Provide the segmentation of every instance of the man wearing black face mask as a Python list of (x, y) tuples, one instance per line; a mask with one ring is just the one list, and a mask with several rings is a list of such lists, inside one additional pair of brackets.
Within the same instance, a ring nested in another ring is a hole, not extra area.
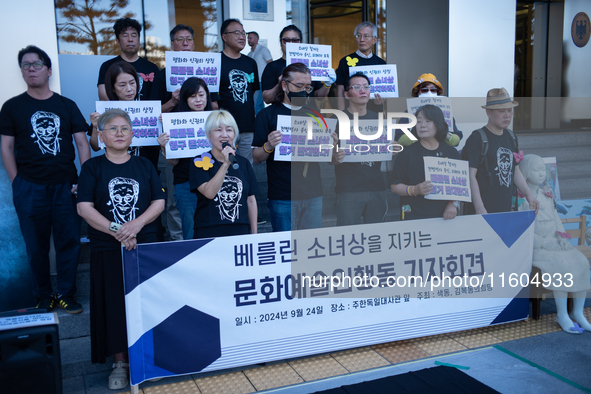
[(286, 116), (297, 115), (303, 103), (301, 98), (307, 98), (313, 90), (309, 69), (303, 63), (295, 63), (288, 66), (283, 70), (281, 82), (274, 88), (272, 104), (258, 113), (255, 124), (255, 133), (253, 143), (253, 158), (255, 163), (266, 162), (268, 183), (268, 203), (273, 231), (287, 231), (301, 229), (317, 228), (321, 227), (322, 205), (322, 187), (320, 175), (320, 168), (318, 163), (309, 163), (282, 161), (275, 161), (275, 150), (283, 138), (281, 131), (277, 129), (278, 115)]

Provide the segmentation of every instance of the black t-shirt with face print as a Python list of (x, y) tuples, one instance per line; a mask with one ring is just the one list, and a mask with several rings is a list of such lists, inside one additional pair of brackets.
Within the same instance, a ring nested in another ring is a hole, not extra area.
[[(491, 177), (488, 176), (484, 163), (479, 164), (482, 147), (482, 139), (478, 131), (474, 131), (467, 140), (465, 146), (462, 150), (462, 159), (469, 161), (469, 167), (477, 169), (476, 179), (477, 179), (482, 200), (488, 213), (505, 212), (511, 211), (512, 197), (515, 191), (514, 180), (516, 164), (513, 152), (516, 152), (517, 148), (513, 139), (507, 130), (503, 130), (503, 134), (501, 136), (494, 134), (485, 127), (484, 128), (488, 141), (488, 148), (486, 158)], [(473, 208), (468, 210), (473, 213)]]
[(260, 89), (257, 64), (255, 60), (242, 54), (237, 60), (226, 56), (222, 51), (221, 56), (221, 73), (218, 104), (220, 109), (228, 110), (234, 118), (237, 124), (240, 133), (254, 132), (255, 114), (253, 96), (254, 92)]
[(223, 184), (215, 197), (210, 200), (198, 191), (198, 187), (212, 179), (221, 167), (222, 163), (216, 160), (211, 151), (197, 157), (198, 167), (192, 163), (190, 167), (190, 190), (197, 195), (198, 200), (194, 220), (195, 229), (201, 229), (223, 225), (242, 224), (249, 224), (247, 198), (258, 193), (258, 184), (253, 170), (248, 160), (240, 156), (235, 155), (239, 168), (235, 170), (230, 166), (224, 178)]
[[(162, 199), (166, 197), (159, 178), (154, 167), (147, 159), (132, 155), (127, 162), (120, 164), (112, 163), (103, 155), (88, 160), (82, 167), (78, 187), (78, 202), (93, 202), (95, 209), (111, 222), (122, 224), (137, 218), (147, 210), (152, 201)], [(93, 250), (118, 249), (121, 245), (112, 235), (101, 232), (89, 226), (89, 234)], [(154, 221), (143, 227), (137, 237), (138, 243), (143, 243), (156, 234), (156, 225)]]
[(77, 178), (77, 171), (74, 163), (75, 157), (75, 151), (73, 143), (73, 134), (80, 132), (85, 133), (90, 129), (75, 102), (54, 92), (50, 98), (43, 100), (34, 99), (27, 92), (7, 100), (0, 111), (0, 134), (15, 137), (15, 156), (18, 176), (32, 183), (50, 185), (59, 184), (68, 182), (75, 183)]

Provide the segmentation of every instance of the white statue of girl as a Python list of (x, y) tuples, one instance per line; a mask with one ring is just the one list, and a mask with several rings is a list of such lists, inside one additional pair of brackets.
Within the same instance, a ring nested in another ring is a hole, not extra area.
[[(556, 321), (566, 333), (581, 334), (584, 330), (591, 330), (591, 325), (586, 319), (583, 311), (587, 291), (591, 288), (590, 271), (589, 261), (584, 255), (570, 244), (561, 221), (558, 215), (552, 193), (544, 190), (539, 186), (546, 180), (546, 167), (542, 158), (536, 155), (529, 154), (524, 157), (519, 166), (535, 199), (541, 203), (535, 221), (535, 227), (533, 261), (533, 266), (537, 267), (544, 273), (552, 275), (551, 285), (543, 287), (553, 291), (557, 310)], [(573, 309), (570, 316), (567, 311), (567, 299), (569, 291), (573, 299)], [(520, 208), (529, 209), (526, 201)], [(561, 284), (556, 278), (561, 278)]]

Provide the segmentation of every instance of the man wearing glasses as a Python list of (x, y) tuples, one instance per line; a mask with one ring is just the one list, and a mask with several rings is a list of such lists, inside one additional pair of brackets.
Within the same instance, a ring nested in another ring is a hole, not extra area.
[(104, 101), (108, 101), (105, 86), (105, 78), (107, 71), (112, 64), (122, 61), (125, 61), (133, 66), (138, 74), (140, 84), (139, 88), (140, 92), (139, 96), (139, 100), (148, 100), (150, 96), (150, 92), (155, 75), (159, 70), (157, 65), (143, 58), (139, 57), (140, 41), (139, 37), (142, 28), (137, 20), (129, 18), (121, 18), (116, 21), (114, 25), (114, 30), (117, 44), (121, 51), (120, 55), (103, 63), (100, 68), (97, 86), (98, 86), (99, 100)]
[[(178, 103), (179, 101), (180, 87), (171, 93), (167, 92), (166, 83), (167, 78), (165, 67), (155, 75), (150, 94), (150, 100), (157, 100), (162, 102), (162, 112), (171, 112)], [(171, 51), (195, 51), (194, 34), (194, 30), (189, 26), (178, 24), (170, 31), (171, 47)]]
[[(173, 166), (165, 160), (165, 172), (167, 196), (164, 216), (166, 217), (166, 225), (170, 241), (182, 240), (182, 226), (180, 214), (174, 199)], [(180, 88), (171, 93), (167, 91), (166, 82), (167, 78), (166, 73), (166, 68), (162, 68), (155, 76), (150, 94), (150, 100), (159, 101), (162, 103), (161, 112), (171, 112), (179, 102)], [(178, 24), (170, 31), (171, 47), (171, 51), (195, 51), (194, 30), (188, 25)]]
[(236, 142), (238, 153), (253, 163), (252, 152), (252, 146), (255, 116), (255, 103), (253, 98), (254, 92), (260, 90), (258, 68), (255, 60), (240, 53), (246, 45), (246, 33), (241, 22), (236, 19), (228, 19), (223, 22), (220, 30), (225, 47), (221, 53), (221, 73), (219, 95), (212, 94), (212, 100), (216, 101), (219, 108), (228, 110), (236, 121), (239, 131), (239, 136)]
[[(384, 60), (372, 53), (373, 47), (376, 44), (378, 31), (377, 26), (369, 22), (363, 22), (355, 27), (354, 35), (358, 49), (357, 51), (342, 58), (339, 63), (336, 73), (337, 97), (346, 97), (344, 96), (346, 82), (349, 77), (349, 67), (362, 66), (372, 66), (386, 64)], [(344, 99), (339, 99), (339, 109), (343, 110), (345, 107), (345, 103)], [(373, 105), (370, 109), (381, 110)], [(379, 98), (378, 93), (375, 98)]]
[[(282, 52), (282, 57), (268, 64), (265, 68), (261, 78), (261, 82), (262, 96), (265, 103), (270, 104), (273, 100), (275, 87), (280, 83), (280, 78), (285, 67), (287, 66), (286, 61), (286, 44), (291, 43), (302, 43), (302, 32), (296, 25), (287, 25), (280, 33), (280, 41)], [(329, 69), (329, 74), (331, 81), (322, 82), (320, 81), (313, 81), (313, 89), (312, 96), (319, 97), (327, 97), (330, 85), (336, 80), (336, 75), (333, 69)]]
[[(387, 212), (387, 205), (384, 180), (380, 170), (381, 162), (374, 162), (370, 161), (341, 163), (347, 153), (342, 148), (337, 151), (335, 146), (332, 163), (335, 167), (337, 203), (337, 226), (364, 224), (383, 222)], [(348, 107), (344, 111), (352, 122), (354, 114), (358, 114), (359, 120), (377, 120), (378, 114), (367, 109), (370, 93), (370, 83), (368, 77), (362, 73), (356, 73), (345, 81), (344, 92)]]
[[(0, 127), (2, 160), (12, 183), (14, 207), (18, 216), (25, 243), (33, 281), (33, 293), (38, 299), (37, 308), (50, 310), (56, 305), (63, 308), (69, 313), (82, 313), (82, 307), (74, 298), (76, 291), (76, 277), (80, 248), (80, 220), (76, 211), (77, 172), (74, 162), (76, 154), (73, 139), (76, 145), (81, 166), (91, 155), (86, 135), (88, 125), (74, 102), (50, 90), (49, 78), (52, 74), (51, 61), (46, 52), (35, 46), (29, 46), (19, 51), (18, 60), (23, 78), (27, 86), (27, 92), (6, 101), (0, 111)], [(57, 287), (55, 296), (51, 285), (49, 259), (50, 236), (53, 229), (57, 263)]]

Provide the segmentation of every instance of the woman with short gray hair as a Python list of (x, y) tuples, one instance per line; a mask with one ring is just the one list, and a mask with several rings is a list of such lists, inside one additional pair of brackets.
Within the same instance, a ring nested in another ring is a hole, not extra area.
[(115, 355), (114, 369), (109, 378), (109, 389), (119, 389), (126, 387), (129, 381), (126, 328), (121, 247), (131, 250), (136, 248), (137, 243), (156, 242), (156, 226), (154, 221), (164, 208), (165, 194), (154, 166), (145, 158), (128, 154), (132, 138), (131, 120), (126, 112), (115, 108), (107, 111), (97, 119), (98, 137), (105, 145), (105, 154), (88, 160), (82, 168), (79, 180), (77, 209), (79, 214), (88, 223), (91, 248), (91, 306), (91, 357), (93, 363), (105, 363), (107, 356)]

